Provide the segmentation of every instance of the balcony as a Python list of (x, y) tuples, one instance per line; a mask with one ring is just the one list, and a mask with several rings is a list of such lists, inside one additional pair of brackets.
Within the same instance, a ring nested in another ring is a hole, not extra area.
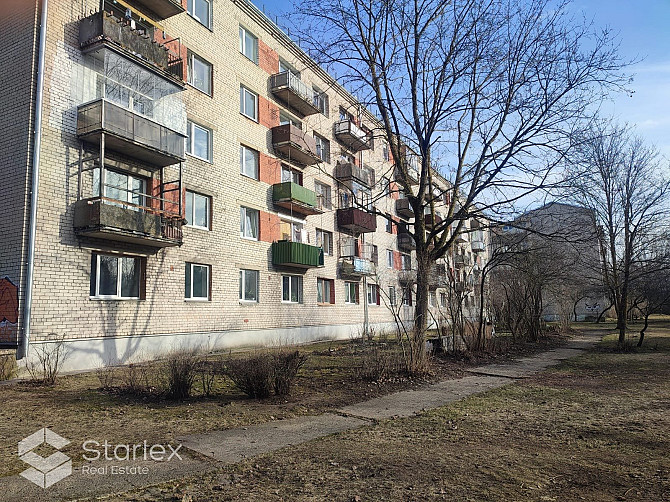
[[(417, 170), (413, 168), (408, 166), (407, 170), (408, 174), (407, 181), (409, 185), (418, 185), (419, 181), (419, 174)], [(403, 178), (401, 169), (396, 165), (394, 168), (394, 177), (395, 181), (401, 181)]]
[(413, 210), (410, 204), (408, 199), (405, 198), (401, 199), (396, 199), (395, 204), (396, 213), (401, 217), (407, 219), (413, 218), (414, 216)]
[(486, 245), (484, 241), (480, 240), (475, 240), (471, 241), (471, 248), (474, 253), (478, 253), (483, 252), (486, 250)]
[(297, 112), (302, 116), (306, 116), (318, 113), (319, 111), (315, 104), (314, 99), (315, 98), (314, 91), (305, 84), (295, 75), (289, 71), (284, 72), (272, 75), (270, 84), (271, 92), (279, 99), (290, 108)]
[(416, 244), (412, 236), (408, 233), (399, 233), (397, 239), (398, 245), (398, 249), (402, 251), (411, 251), (416, 249)]
[(306, 134), (303, 130), (290, 124), (277, 126), (272, 128), (272, 139), (273, 147), (278, 154), (291, 161), (304, 165), (313, 165), (322, 161), (316, 152), (316, 143), (314, 138)]
[(342, 275), (351, 276), (375, 275), (376, 271), (376, 267), (378, 263), (378, 258), (377, 249), (371, 244), (365, 243), (361, 244), (358, 240), (350, 238), (341, 240), (339, 249), (340, 263), (340, 270)]
[(105, 132), (105, 148), (127, 155), (157, 167), (162, 167), (175, 164), (185, 160), (184, 152), (185, 136), (151, 120), (103, 99), (78, 106), (77, 133), (78, 137), (84, 141), (95, 144), (100, 142), (101, 134)]
[(315, 192), (295, 183), (289, 182), (273, 184), (273, 201), (276, 206), (284, 208), (294, 213), (305, 215), (312, 215), (322, 213), (317, 204), (317, 196)]
[(182, 231), (183, 217), (165, 212), (155, 212), (136, 207), (126, 207), (122, 202), (100, 197), (80, 200), (74, 204), (74, 230), (77, 235), (122, 242), (158, 248), (182, 245)]
[(462, 230), (461, 231), (461, 232), (455, 236), (455, 242), (459, 244), (464, 244), (468, 242), (469, 241), (468, 234)]
[(446, 268), (444, 264), (435, 264), (432, 269), (428, 280), (430, 289), (445, 288), (449, 286), (449, 281), (446, 272)]
[(324, 265), (324, 257), (322, 248), (301, 243), (283, 240), (273, 243), (271, 249), (273, 266), (285, 266), (308, 269), (306, 268), (320, 267)]
[(359, 167), (349, 162), (342, 163), (338, 162), (335, 168), (334, 173), (335, 178), (342, 182), (348, 183), (350, 186), (353, 181), (366, 187), (371, 188), (375, 183), (375, 174), (374, 170), (368, 167)]
[(436, 214), (437, 215), (428, 214), (424, 214), (424, 219), (425, 225), (427, 229), (432, 229), (442, 221), (442, 217)]
[(340, 228), (344, 228), (354, 233), (364, 233), (375, 232), (377, 228), (376, 216), (361, 209), (353, 207), (342, 209), (337, 209), (337, 223)]
[(469, 256), (465, 255), (457, 255), (455, 256), (454, 257), (454, 266), (457, 268), (461, 268), (472, 265)]
[(135, 0), (136, 3), (153, 12), (159, 19), (163, 20), (183, 12), (185, 11), (180, 0)]
[(369, 134), (360, 128), (351, 120), (344, 120), (335, 123), (335, 137), (342, 143), (354, 151), (366, 150), (371, 148)]
[(409, 269), (405, 269), (398, 272), (398, 280), (401, 285), (411, 285), (416, 283), (416, 270)]
[[(184, 61), (181, 56), (181, 48), (178, 40), (172, 40), (162, 44), (155, 41), (152, 27), (147, 34), (144, 30), (132, 29), (126, 21), (106, 12), (98, 12), (80, 21), (79, 27), (79, 40), (81, 50), (86, 53), (94, 52), (104, 48), (109, 48), (129, 59), (183, 87), (184, 83)], [(146, 0), (147, 3), (164, 4), (173, 4), (171, 0)], [(176, 46), (171, 50), (168, 46)]]

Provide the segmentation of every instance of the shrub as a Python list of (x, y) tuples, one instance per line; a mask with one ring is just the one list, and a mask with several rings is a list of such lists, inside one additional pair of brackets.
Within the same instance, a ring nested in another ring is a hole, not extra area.
[(178, 399), (184, 399), (190, 397), (192, 389), (197, 373), (198, 366), (200, 365), (201, 359), (195, 351), (186, 351), (184, 352), (175, 352), (170, 355), (165, 362), (167, 394), (169, 398)]
[(64, 348), (63, 337), (57, 337), (59, 336), (51, 332), (50, 338), (56, 341), (52, 343), (46, 343), (35, 346), (34, 351), (38, 361), (29, 360), (26, 367), (31, 377), (33, 383), (44, 385), (54, 385), (56, 381), (62, 365), (64, 353)]
[(156, 390), (155, 379), (155, 372), (148, 365), (144, 364), (131, 363), (125, 366), (123, 366), (121, 372), (122, 390), (131, 394), (146, 394)]
[(203, 394), (208, 397), (211, 396), (215, 378), (220, 372), (220, 365), (216, 363), (216, 362), (205, 357), (200, 360), (197, 365), (196, 371), (201, 383)]
[(17, 375), (18, 369), (15, 356), (7, 354), (9, 355), (0, 355), (0, 381), (9, 380), (13, 378)]
[(378, 347), (373, 347), (362, 355), (360, 366), (356, 370), (356, 376), (360, 379), (368, 381), (378, 382), (405, 375), (408, 373), (406, 360), (402, 353), (396, 350), (382, 349)]
[(251, 398), (261, 399), (269, 397), (273, 391), (277, 395), (287, 395), (290, 391), (293, 382), (299, 370), (308, 357), (296, 350), (295, 352), (279, 351), (258, 352), (245, 356), (230, 359), (226, 364), (225, 372), (237, 387)]
[(108, 390), (113, 388), (116, 377), (116, 369), (112, 366), (108, 364), (104, 364), (96, 368), (96, 376), (98, 377), (100, 384), (100, 388), (104, 390)]

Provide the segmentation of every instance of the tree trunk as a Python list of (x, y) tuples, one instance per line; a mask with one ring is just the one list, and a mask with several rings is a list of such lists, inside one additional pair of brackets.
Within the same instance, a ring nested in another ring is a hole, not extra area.
[(417, 247), (417, 261), (416, 298), (414, 314), (414, 328), (413, 333), (411, 362), (409, 370), (416, 373), (424, 372), (426, 359), (425, 344), (428, 316), (429, 276), (431, 272), (431, 263), (427, 248), (421, 250)]
[(637, 344), (637, 347), (641, 347), (643, 343), (645, 335), (645, 333), (648, 327), (648, 321), (650, 313), (650, 308), (645, 314), (644, 326), (643, 327), (640, 332), (640, 335), (639, 340)]

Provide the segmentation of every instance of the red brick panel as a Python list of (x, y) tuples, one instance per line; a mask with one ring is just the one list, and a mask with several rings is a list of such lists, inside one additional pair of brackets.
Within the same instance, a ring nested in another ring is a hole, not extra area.
[(270, 74), (278, 73), (279, 69), (279, 57), (277, 53), (261, 40), (259, 38), (258, 43), (258, 61), (259, 67), (265, 71)]
[(278, 215), (261, 211), (260, 210), (259, 219), (259, 240), (266, 242), (274, 242), (279, 240), (280, 236), (280, 219)]
[(267, 128), (271, 128), (279, 125), (279, 108), (273, 103), (262, 96), (259, 96), (259, 101), (258, 105), (259, 109), (259, 123)]
[(281, 182), (281, 164), (280, 160), (269, 156), (263, 153), (259, 153), (259, 177), (260, 181), (267, 183), (271, 185)]
[(402, 268), (402, 264), (401, 253), (398, 251), (393, 250), (393, 268), (396, 270), (401, 270)]
[(392, 216), (391, 215), (391, 219), (392, 219), (394, 223), (392, 225), (392, 234), (398, 235), (398, 225), (400, 222), (400, 218)]
[(390, 182), (390, 186), (391, 196), (392, 199), (397, 200), (399, 197), (398, 189), (399, 190), (398, 184), (394, 182)]

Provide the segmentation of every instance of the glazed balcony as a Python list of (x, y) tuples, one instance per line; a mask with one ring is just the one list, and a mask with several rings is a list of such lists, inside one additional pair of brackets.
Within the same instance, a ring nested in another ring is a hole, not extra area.
[[(154, 28), (134, 29), (123, 19), (117, 17), (107, 12), (98, 12), (80, 21), (79, 28), (79, 40), (81, 50), (86, 53), (98, 51), (105, 48), (109, 48), (140, 65), (184, 87), (184, 67), (185, 63), (181, 56), (181, 48), (178, 40), (170, 40), (163, 44), (156, 42), (154, 38)], [(174, 3), (168, 0), (160, 1), (156, 0), (149, 3)]]
[(411, 251), (416, 249), (416, 244), (412, 236), (408, 233), (399, 233), (397, 238), (398, 244), (398, 249), (402, 251)]
[(335, 137), (342, 143), (354, 151), (367, 150), (371, 148), (369, 134), (359, 127), (352, 120), (344, 120), (335, 123)]
[(362, 209), (354, 207), (348, 207), (350, 208), (338, 209), (337, 212), (337, 221), (338, 227), (346, 229), (354, 233), (366, 233), (375, 232), (377, 228), (376, 216)]
[(153, 12), (158, 18), (162, 20), (184, 12), (184, 8), (180, 0), (135, 0), (136, 3)]
[(340, 243), (339, 249), (340, 265), (341, 274), (351, 276), (375, 275), (376, 271), (376, 267), (378, 263), (378, 256), (377, 249), (372, 244), (366, 243), (361, 243), (356, 239), (343, 239)]
[(322, 214), (322, 210), (318, 208), (317, 195), (315, 192), (293, 182), (285, 182), (273, 185), (273, 201), (276, 206), (284, 208), (294, 213), (306, 215)]
[(471, 248), (474, 253), (480, 253), (486, 251), (486, 245), (484, 241), (482, 240), (474, 240), (472, 241), (471, 242)]
[(285, 71), (271, 76), (270, 88), (272, 93), (280, 100), (290, 108), (302, 116), (306, 116), (318, 113), (319, 111), (315, 104), (315, 96), (314, 91), (301, 81), (296, 75), (289, 71)]
[(105, 148), (121, 153), (157, 167), (162, 167), (178, 163), (185, 160), (184, 151), (186, 136), (173, 130), (104, 99), (97, 100), (78, 107), (77, 136), (84, 141), (98, 145), (102, 134), (105, 133)]
[(413, 210), (410, 204), (408, 199), (404, 198), (395, 200), (395, 205), (396, 213), (401, 217), (407, 219), (413, 218), (414, 216)]
[(284, 240), (273, 243), (271, 249), (273, 266), (284, 266), (309, 269), (308, 268), (320, 267), (324, 265), (324, 256), (322, 248), (301, 243)]
[(374, 170), (368, 167), (361, 167), (349, 162), (338, 162), (335, 168), (334, 173), (336, 179), (349, 185), (353, 182), (355, 182), (369, 188), (375, 185), (375, 174)]
[(301, 129), (290, 124), (277, 126), (272, 128), (272, 141), (274, 150), (280, 155), (289, 160), (304, 165), (312, 165), (321, 162), (320, 158), (317, 154), (316, 143), (314, 138), (308, 135)]
[(182, 230), (183, 218), (177, 214), (161, 211), (155, 211), (148, 207), (143, 207), (103, 197), (96, 197), (89, 199), (83, 199), (76, 202), (74, 206), (74, 230), (77, 235), (159, 248), (182, 245)]

